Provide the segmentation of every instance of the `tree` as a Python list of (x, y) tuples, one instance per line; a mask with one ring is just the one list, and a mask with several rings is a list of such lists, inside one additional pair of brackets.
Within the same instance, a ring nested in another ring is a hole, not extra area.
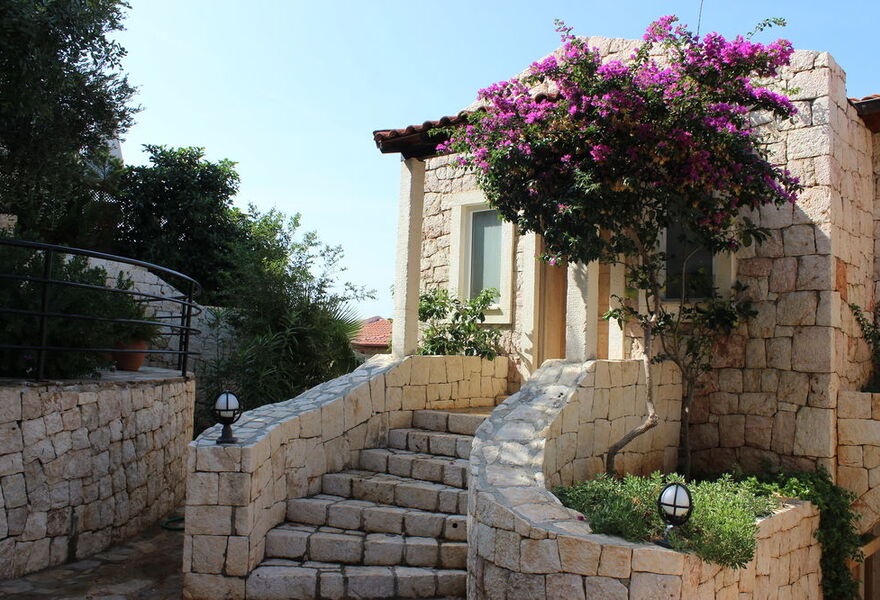
[(120, 29), (126, 3), (120, 0), (6, 0), (0, 4), (0, 211), (18, 214), (20, 230), (27, 236), (65, 243), (71, 232), (69, 228), (56, 229), (63, 220), (78, 216), (92, 198), (94, 175), (91, 161), (105, 149), (107, 141), (126, 131), (136, 110), (127, 105), (135, 90), (118, 70), (125, 50), (107, 36)]
[(247, 235), (241, 222), (244, 218), (232, 205), (232, 199), (238, 189), (239, 179), (234, 162), (225, 159), (215, 162), (205, 160), (203, 147), (168, 148), (164, 146), (146, 145), (151, 165), (144, 166), (127, 166), (119, 177), (113, 196), (119, 220), (114, 247), (117, 253), (155, 263), (185, 273), (200, 282), (204, 288), (203, 303), (215, 302), (222, 291), (232, 265), (232, 248)]
[(241, 214), (245, 234), (233, 245), (226, 292), (221, 298), (225, 309), (217, 314), (219, 324), (228, 328), (230, 334), (219, 355), (205, 362), (200, 373), (202, 403), (225, 387), (237, 390), (246, 408), (286, 400), (318, 384), (351, 371), (358, 365), (350, 342), (360, 329), (360, 323), (349, 306), (350, 301), (372, 296), (372, 292), (351, 285), (339, 283), (341, 248), (323, 245), (313, 231), (299, 236), (300, 218), (298, 214), (289, 219), (275, 209), (261, 215), (252, 205), (247, 212)]
[[(748, 112), (761, 109), (779, 118), (789, 117), (797, 111), (787, 98), (755, 82), (776, 76), (778, 68), (788, 63), (793, 47), (784, 39), (766, 46), (741, 37), (729, 41), (715, 32), (699, 38), (669, 16), (652, 23), (628, 65), (617, 61), (602, 62), (598, 52), (571, 34), (571, 29), (558, 23), (564, 44), (559, 53), (534, 64), (526, 76), (499, 83), (480, 91), (483, 108), (469, 115), (465, 127), (452, 130), (450, 139), (437, 149), (460, 152), (459, 164), (475, 171), (479, 184), (492, 205), (523, 232), (542, 233), (548, 260), (625, 262), (629, 285), (640, 291), (640, 303), (628, 307), (627, 315), (637, 321), (642, 331), (641, 351), (647, 384), (646, 419), (608, 448), (605, 470), (614, 474), (616, 453), (631, 440), (657, 425), (650, 364), (655, 352), (654, 339), (666, 316), (662, 301), (665, 256), (658, 246), (661, 233), (672, 223), (678, 223), (697, 243), (715, 252), (731, 252), (768, 234), (740, 213), (766, 205), (794, 202), (799, 186), (797, 179), (770, 162), (748, 120)], [(534, 94), (534, 88), (550, 90), (551, 94)]]

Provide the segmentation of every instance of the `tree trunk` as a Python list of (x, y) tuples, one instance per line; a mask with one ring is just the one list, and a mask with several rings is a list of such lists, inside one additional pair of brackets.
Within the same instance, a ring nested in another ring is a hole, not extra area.
[(689, 430), (690, 416), (690, 411), (693, 403), (694, 387), (694, 382), (688, 378), (685, 382), (685, 393), (682, 399), (682, 406), (680, 423), (681, 429), (681, 454), (679, 462), (679, 470), (686, 480), (690, 480), (691, 472), (691, 450)]
[(642, 360), (646, 384), (646, 399), (647, 415), (641, 424), (628, 432), (619, 440), (609, 447), (606, 457), (606, 474), (610, 476), (616, 475), (615, 463), (618, 452), (634, 439), (657, 425), (659, 421), (655, 408), (653, 382), (651, 371), (651, 365), (653, 334), (651, 325), (644, 327), (644, 355)]

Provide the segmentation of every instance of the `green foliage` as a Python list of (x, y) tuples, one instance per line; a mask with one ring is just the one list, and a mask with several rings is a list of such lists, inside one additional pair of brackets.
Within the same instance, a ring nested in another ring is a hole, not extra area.
[[(740, 568), (751, 560), (755, 551), (757, 527), (755, 519), (770, 513), (778, 503), (769, 495), (756, 493), (752, 486), (734, 481), (732, 477), (726, 476), (714, 481), (697, 482), (690, 485), (694, 506), (692, 516), (687, 523), (671, 532), (669, 538), (670, 545), (677, 550), (693, 552), (705, 560), (729, 567)], [(659, 539), (663, 534), (665, 526), (657, 507), (657, 497), (665, 484), (674, 481), (682, 482), (682, 477), (675, 475), (665, 476), (655, 472), (649, 477), (626, 475), (622, 479), (601, 475), (595, 479), (553, 490), (563, 504), (584, 514), (594, 532), (619, 536), (631, 541), (651, 541)]]
[(0, 149), (0, 212), (11, 212), (19, 216), (19, 226), (22, 236), (56, 242), (71, 242), (70, 235), (77, 235), (71, 228), (82, 216), (98, 192), (94, 162), (103, 162), (107, 140), (114, 139), (130, 126), (135, 109), (126, 106), (135, 90), (118, 70), (125, 51), (111, 35), (120, 29), (126, 3), (119, 0), (4, 0), (0, 5)]
[(215, 163), (205, 160), (203, 148), (167, 148), (163, 146), (146, 145), (151, 164), (147, 166), (128, 166), (119, 177), (113, 196), (119, 217), (115, 246), (116, 253), (155, 263), (185, 273), (200, 282), (205, 290), (200, 301), (207, 304), (216, 303), (233, 267), (232, 253), (234, 244), (247, 243), (247, 218), (232, 207), (232, 199), (238, 189), (239, 177), (232, 161), (222, 160)]
[(500, 330), (496, 328), (483, 326), (486, 312), (498, 296), (497, 290), (487, 289), (466, 302), (450, 297), (447, 290), (438, 288), (425, 291), (420, 295), (419, 310), (419, 320), (427, 324), (424, 330), (419, 353), (425, 355), (454, 355), (479, 356), (484, 358), (493, 359), (497, 356)]
[(862, 542), (857, 527), (858, 516), (851, 507), (856, 498), (855, 494), (833, 483), (827, 471), (821, 468), (818, 472), (789, 472), (762, 479), (750, 478), (750, 485), (757, 491), (766, 495), (775, 494), (785, 497), (794, 497), (812, 502), (820, 510), (820, 524), (816, 536), (822, 547), (822, 556), (821, 560), (823, 593), (826, 600), (859, 600), (859, 585), (848, 565), (848, 561), (863, 561), (861, 549)]
[[(232, 245), (230, 265), (221, 299), (227, 308), (214, 311), (212, 330), (225, 329), (226, 334), (219, 336), (221, 351), (218, 356), (200, 364), (200, 404), (203, 408), (221, 389), (230, 388), (237, 392), (245, 409), (289, 399), (318, 384), (351, 371), (359, 364), (349, 342), (360, 330), (360, 323), (347, 302), (372, 296), (372, 292), (348, 284), (338, 285), (339, 265), (342, 255), (341, 248), (323, 245), (312, 231), (298, 237), (299, 215), (288, 219), (275, 210), (260, 215), (252, 206), (243, 224), (248, 234)], [(199, 427), (214, 423), (202, 413)]]
[[(47, 318), (47, 346), (82, 348), (111, 348), (134, 337), (151, 340), (159, 333), (154, 325), (110, 322), (71, 318)], [(145, 307), (128, 294), (75, 287), (51, 286), (49, 294), (49, 312), (117, 319), (145, 319)], [(44, 376), (48, 378), (72, 378), (93, 374), (99, 369), (110, 365), (110, 357), (98, 352), (50, 352), (46, 356)], [(54, 279), (99, 286), (107, 286), (107, 272), (102, 268), (90, 267), (86, 258), (79, 256), (69, 257), (55, 254), (51, 262), (51, 275)], [(38, 316), (16, 313), (0, 313), (0, 325), (5, 343), (29, 346), (41, 345)], [(43, 277), (44, 255), (27, 249), (2, 246), (0, 250), (0, 272), (22, 277)], [(0, 307), (17, 310), (40, 310), (44, 285), (18, 279), (0, 286)], [(36, 376), (38, 355), (35, 350), (0, 349), (0, 376), (28, 378)], [(120, 276), (115, 284), (121, 289), (131, 289), (131, 281)]]
[(876, 392), (880, 391), (880, 329), (878, 315), (880, 315), (880, 303), (874, 310), (873, 315), (873, 319), (869, 320), (860, 306), (854, 303), (850, 303), (849, 305), (860, 328), (866, 341), (871, 348), (873, 367), (871, 380), (865, 386), (864, 391), (871, 392)]

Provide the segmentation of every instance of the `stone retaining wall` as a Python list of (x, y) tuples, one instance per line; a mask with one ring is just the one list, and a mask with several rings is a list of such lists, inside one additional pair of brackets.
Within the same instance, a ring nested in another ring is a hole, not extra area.
[(856, 494), (857, 499), (852, 506), (861, 517), (858, 526), (863, 533), (872, 529), (880, 519), (880, 394), (857, 392), (840, 392), (838, 400), (838, 412), (837, 431), (838, 449), (837, 483)]
[(401, 359), (379, 354), (351, 373), (317, 386), (293, 399), (246, 412), (234, 429), (239, 441), (236, 445), (218, 446), (219, 425), (209, 429), (190, 444), (184, 555), (185, 591), (192, 599), (245, 598), (245, 576), (263, 560), (266, 532), (284, 520), (289, 500), (321, 492), (322, 474), (344, 470), (358, 463), (360, 449), (385, 446), (388, 429), (410, 427), (413, 410), (494, 406), (507, 392), (508, 358), (500, 357), (491, 362), (478, 357), (444, 356), (412, 356)]
[[(602, 391), (608, 389), (626, 418), (641, 416), (645, 388), (638, 369), (631, 375), (635, 361), (593, 361), (585, 365), (555, 361), (547, 362), (520, 391), (499, 406), (477, 432), (472, 453), (469, 486), (469, 511), (468, 599), (540, 600), (601, 598), (605, 600), (689, 600), (695, 598), (820, 598), (819, 548), (812, 534), (818, 526), (818, 513), (810, 503), (798, 503), (760, 522), (756, 558), (743, 570), (722, 569), (689, 555), (646, 544), (635, 544), (611, 536), (594, 534), (578, 512), (563, 507), (546, 487), (585, 477), (601, 468), (599, 454), (607, 448), (592, 438), (605, 410)], [(623, 462), (629, 472), (642, 472), (673, 466), (678, 437), (680, 384), (671, 365), (656, 365), (658, 411), (662, 425), (645, 435)]]
[(106, 373), (100, 380), (36, 382), (0, 381), (0, 578), (16, 577), (54, 565), (89, 556), (138, 533), (180, 505), (185, 493), (184, 450), (192, 435), (192, 413), (196, 382), (162, 369), (144, 369), (138, 373)]

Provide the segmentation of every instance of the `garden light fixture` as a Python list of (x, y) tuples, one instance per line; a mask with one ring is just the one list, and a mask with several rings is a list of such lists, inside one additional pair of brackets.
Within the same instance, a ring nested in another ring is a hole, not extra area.
[(669, 547), (668, 534), (674, 527), (682, 525), (687, 522), (691, 515), (693, 507), (692, 497), (688, 488), (680, 483), (669, 483), (661, 490), (657, 502), (660, 515), (667, 524), (663, 539), (656, 543), (662, 546)]
[(236, 395), (230, 391), (224, 390), (219, 394), (215, 400), (212, 412), (219, 423), (223, 424), (223, 428), (220, 436), (215, 443), (220, 444), (232, 444), (238, 441), (232, 434), (232, 430), (231, 425), (239, 419), (242, 413), (239, 401)]

